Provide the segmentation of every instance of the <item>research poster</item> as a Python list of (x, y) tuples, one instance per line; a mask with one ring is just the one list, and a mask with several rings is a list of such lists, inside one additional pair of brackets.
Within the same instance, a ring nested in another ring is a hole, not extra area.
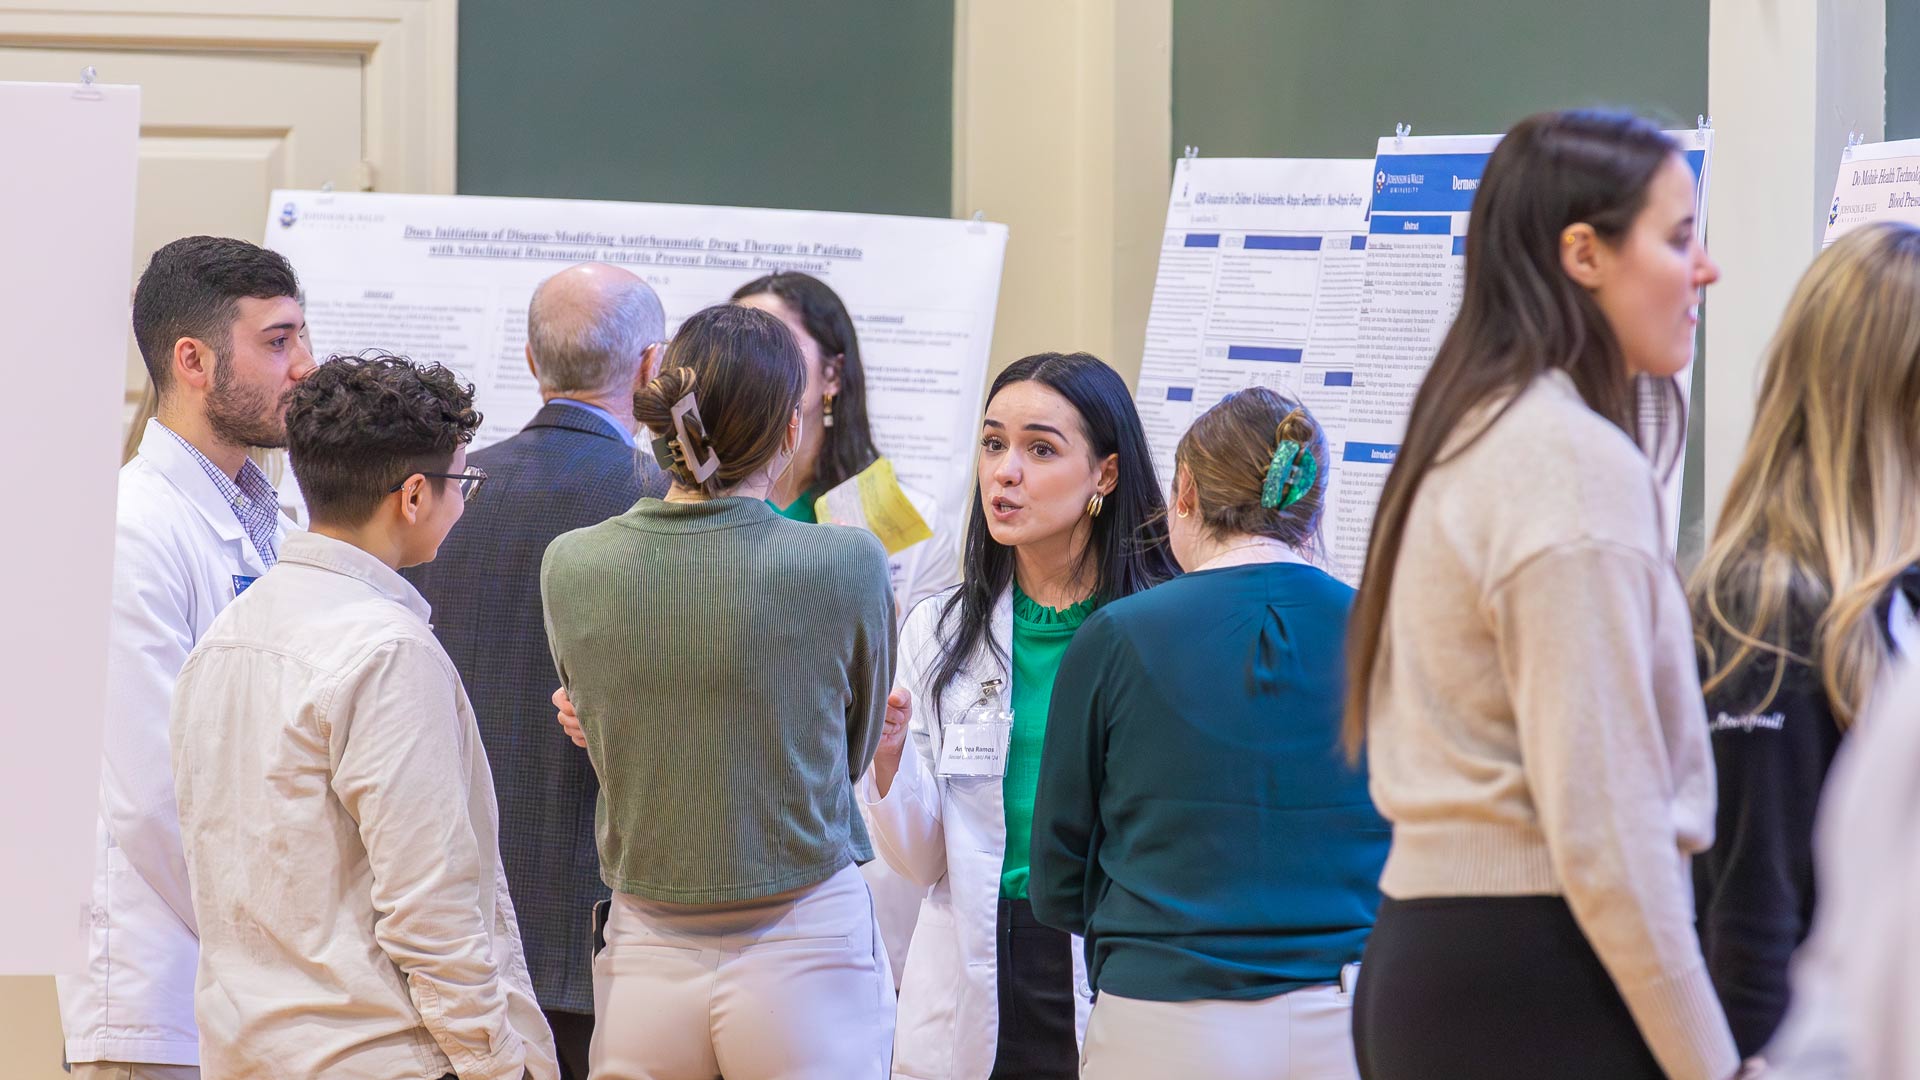
[[(1466, 235), (1471, 205), (1499, 136), (1382, 137), (1371, 161), (1272, 159), (1184, 159), (1176, 165), (1136, 398), (1163, 485), (1171, 487), (1173, 450), (1193, 419), (1234, 390), (1262, 384), (1294, 394), (1311, 409), (1327, 433), (1333, 456), (1322, 528), (1330, 573), (1357, 584), (1381, 490), (1398, 451), (1414, 397), (1458, 309), (1464, 286)], [(1882, 200), (1920, 217), (1920, 141), (1901, 145), (1912, 160), (1857, 173), (1855, 183), (1908, 184)], [(1670, 132), (1696, 176), (1696, 230), (1705, 235), (1713, 131), (1703, 123), (1698, 129)], [(1641, 418), (1647, 424), (1681, 425), (1670, 396), (1650, 391), (1642, 399)], [(1666, 478), (1662, 507), (1676, 543), (1682, 470), (1676, 466)], [(1862, 146), (1854, 155), (1863, 162), (1880, 148)], [(1678, 378), (1684, 405), (1690, 370)], [(1848, 200), (1836, 196), (1836, 216)]]
[(1325, 428), (1336, 458), (1353, 382), (1353, 362), (1367, 242), (1366, 213), (1370, 160), (1189, 158), (1176, 164), (1135, 398), (1163, 487), (1172, 487), (1176, 445), (1194, 419), (1232, 391), (1265, 385), (1301, 400)]
[(1890, 220), (1920, 226), (1920, 140), (1905, 140), (1849, 147), (1843, 155), (1827, 216), (1824, 245), (1829, 245), (1859, 225), (1875, 221)]
[(1464, 286), (1466, 231), (1471, 204), (1498, 136), (1439, 136), (1381, 138), (1367, 184), (1371, 199), (1355, 344), (1354, 383), (1345, 432), (1331, 486), (1324, 530), (1334, 573), (1353, 584), (1358, 581), (1380, 492), (1397, 453), (1415, 395), (1457, 311)]
[(847, 303), (859, 333), (873, 434), (903, 483), (935, 497), (949, 526), (958, 531), (973, 485), (970, 471), (1008, 230), (997, 223), (806, 211), (488, 197), (277, 191), (264, 228), (268, 246), (288, 256), (301, 278), (315, 354), (322, 357), (377, 348), (449, 366), (474, 383), (483, 421), (476, 447), (517, 433), (542, 404), (525, 356), (527, 303), (540, 281), (576, 262), (597, 261), (626, 266), (653, 285), (665, 305), (669, 334), (689, 313), (726, 300), (736, 287), (767, 273), (792, 269), (820, 277)]
[[(1330, 492), (1326, 534), (1335, 571), (1346, 580), (1357, 580), (1379, 496), (1399, 448), (1414, 397), (1459, 307), (1464, 288), (1467, 227), (1472, 203), (1499, 136), (1382, 137), (1370, 180), (1372, 193), (1354, 369), (1354, 383), (1342, 447)], [(1695, 176), (1697, 231), (1704, 237), (1711, 162), (1711, 128), (1669, 132)], [(1642, 425), (1683, 432), (1691, 370), (1679, 373), (1680, 401), (1649, 387), (1641, 402)], [(1665, 477), (1661, 508), (1671, 541), (1677, 545), (1682, 472), (1677, 464)]]
[[(0, 169), (0, 236), (14, 257), (0, 261), (0, 349), (20, 358), (57, 355), (58, 373), (0, 398), (0, 451), (11, 464), (4, 487), (17, 524), (1, 540), (0, 581), (12, 613), (0, 652), (0, 709), (9, 720), (7, 753), (0, 755), (0, 785), (14, 811), (0, 818), (0, 872), (10, 884), (0, 891), (0, 974), (71, 974), (86, 970), (95, 873), (109, 874), (111, 866), (96, 866), (102, 736), (108, 701), (108, 639), (111, 620), (116, 482), (122, 435), (141, 89), (127, 86), (0, 82), (0, 146), (31, 149), (29, 166)], [(164, 755), (165, 732), (155, 742)]]

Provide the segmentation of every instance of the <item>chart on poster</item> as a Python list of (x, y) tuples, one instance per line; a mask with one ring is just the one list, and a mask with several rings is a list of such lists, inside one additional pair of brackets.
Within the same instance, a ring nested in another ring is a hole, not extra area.
[(971, 495), (971, 461), (1007, 235), (997, 223), (805, 211), (515, 198), (281, 191), (274, 193), (266, 227), (267, 246), (287, 255), (301, 278), (316, 356), (381, 349), (453, 367), (474, 383), (485, 420), (475, 444), (485, 445), (517, 432), (542, 404), (525, 356), (527, 303), (539, 281), (575, 262), (598, 261), (625, 266), (651, 282), (666, 307), (669, 333), (693, 310), (726, 300), (738, 285), (782, 269), (819, 276), (841, 296), (857, 323), (874, 437), (903, 483), (933, 496), (956, 528)]

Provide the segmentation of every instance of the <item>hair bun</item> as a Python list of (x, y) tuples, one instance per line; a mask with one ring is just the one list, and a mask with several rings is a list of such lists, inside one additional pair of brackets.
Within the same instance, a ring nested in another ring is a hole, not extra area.
[(634, 394), (634, 415), (652, 435), (657, 465), (672, 472), (677, 483), (716, 498), (767, 467), (776, 465), (791, 430), (791, 417), (805, 391), (806, 369), (796, 337), (780, 319), (758, 308), (720, 303), (693, 313), (677, 327), (658, 374)]
[(664, 371), (633, 394), (634, 415), (655, 437), (656, 464), (668, 471), (684, 486), (692, 487), (699, 483), (690, 462), (704, 460), (709, 454), (708, 433), (696, 407), (682, 421), (685, 431), (685, 444), (681, 444), (681, 433), (674, 424), (672, 410), (679, 401), (697, 389), (697, 374), (691, 367), (680, 366)]
[(673, 433), (671, 410), (674, 404), (697, 387), (697, 377), (694, 369), (682, 366), (662, 371), (644, 386), (634, 392), (633, 399), (634, 417), (656, 436), (667, 436)]
[(1311, 416), (1303, 407), (1296, 407), (1281, 420), (1277, 427), (1276, 441), (1292, 441), (1309, 447), (1319, 432)]

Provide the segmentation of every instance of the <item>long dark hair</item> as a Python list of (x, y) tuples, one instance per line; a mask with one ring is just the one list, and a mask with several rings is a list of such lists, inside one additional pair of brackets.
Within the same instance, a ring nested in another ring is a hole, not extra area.
[[(1095, 573), (1094, 601), (1102, 604), (1143, 590), (1177, 575), (1168, 542), (1163, 498), (1136, 406), (1123, 379), (1102, 361), (1087, 353), (1042, 353), (1015, 361), (994, 380), (988, 395), (989, 403), (1003, 388), (1026, 380), (1042, 383), (1063, 397), (1076, 409), (1096, 459), (1118, 454), (1116, 486), (1093, 525), (1080, 570), (1092, 563)], [(994, 606), (1012, 581), (1015, 563), (1014, 550), (995, 541), (988, 529), (977, 478), (965, 535), (963, 584), (945, 604), (936, 630), (942, 649), (929, 686), (936, 710), (942, 694), (983, 641), (1004, 664), (1008, 659), (988, 633)]]
[(828, 285), (809, 274), (785, 270), (755, 279), (733, 292), (734, 301), (761, 294), (775, 295), (792, 308), (821, 350), (824, 361), (836, 365), (841, 388), (834, 399), (833, 426), (822, 429), (819, 453), (809, 487), (813, 491), (827, 491), (868, 468), (880, 455), (872, 437), (866, 401), (863, 364), (853, 320), (840, 298)]
[[(1645, 203), (1651, 179), (1679, 152), (1674, 142), (1649, 122), (1620, 112), (1576, 110), (1533, 115), (1512, 127), (1491, 156), (1472, 206), (1466, 240), (1465, 286), (1461, 306), (1415, 399), (1404, 438), (1378, 503), (1362, 579), (1349, 622), (1347, 695), (1343, 739), (1349, 754), (1356, 757), (1364, 739), (1372, 673), (1409, 510), (1421, 484), (1449, 440), (1476, 409), (1504, 394), (1516, 393), (1547, 370), (1566, 371), (1586, 405), (1638, 441), (1643, 437), (1636, 381), (1628, 372), (1617, 338), (1594, 299), (1562, 270), (1561, 235), (1571, 224), (1586, 223), (1608, 244), (1622, 240)], [(1649, 436), (1663, 448), (1670, 468), (1684, 418)], [(1676, 383), (1664, 380), (1672, 417), (1682, 418)]]

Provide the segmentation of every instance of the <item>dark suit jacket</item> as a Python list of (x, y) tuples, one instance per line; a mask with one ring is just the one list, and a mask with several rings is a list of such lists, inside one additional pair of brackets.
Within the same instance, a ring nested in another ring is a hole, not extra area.
[(404, 572), (432, 606), (434, 629), (458, 669), (473, 705), (492, 770), (500, 813), (501, 851), (537, 997), (544, 1010), (592, 1013), (591, 907), (610, 892), (601, 882), (594, 821), (598, 784), (585, 751), (571, 744), (556, 722), (550, 696), (559, 683), (545, 634), (539, 574), (544, 551), (556, 536), (624, 513), (643, 496), (664, 496), (669, 480), (651, 461), (628, 447), (608, 421), (584, 409), (549, 402), (519, 434), (471, 454), (468, 461), (486, 470), (488, 478), (432, 562)]

